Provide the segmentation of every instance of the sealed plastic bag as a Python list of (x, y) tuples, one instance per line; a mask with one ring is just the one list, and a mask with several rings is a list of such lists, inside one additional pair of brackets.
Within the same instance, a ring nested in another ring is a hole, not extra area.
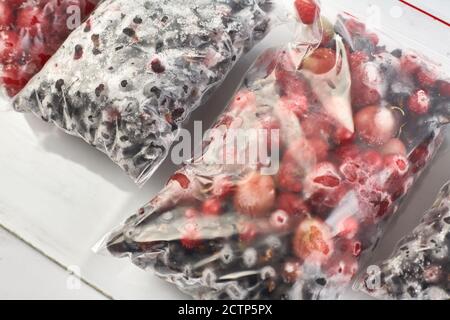
[(409, 235), (399, 242), (396, 249), (391, 257), (382, 263), (376, 268), (371, 267), (372, 273), (368, 273), (364, 276), (361, 286), (363, 291), (379, 299), (403, 299), (436, 300), (450, 300), (450, 260), (449, 256), (450, 248), (450, 181), (441, 190), (436, 201), (432, 207), (425, 215), (420, 225)]
[(7, 96), (11, 97), (17, 94), (27, 83), (44, 65), (72, 31), (79, 26), (95, 7), (100, 0), (0, 0), (0, 85), (1, 91), (5, 91)]
[[(200, 299), (317, 299), (334, 298), (348, 286), (380, 238), (389, 219), (397, 212), (398, 206), (437, 151), (443, 139), (442, 130), (449, 119), (449, 83), (442, 80), (434, 65), (383, 34), (366, 29), (365, 25), (346, 15), (339, 15), (334, 25), (324, 17), (315, 21), (322, 27), (321, 37), (315, 45), (291, 45), (266, 51), (253, 66), (232, 102), (205, 139), (203, 154), (175, 173), (164, 190), (99, 244), (118, 257), (128, 256), (136, 266), (153, 269), (158, 276), (177, 285), (182, 291)], [(386, 48), (382, 40), (390, 40), (395, 46)]]
[(272, 22), (271, 12), (289, 0), (273, 3), (269, 0), (198, 0), (192, 1), (176, 0), (146, 1), (108, 0), (99, 5), (89, 20), (71, 34), (69, 38), (43, 69), (15, 99), (14, 108), (19, 111), (31, 111), (45, 120), (53, 123), (67, 132), (80, 137), (106, 154), (139, 184), (144, 183), (167, 155), (168, 150), (177, 135), (180, 124), (194, 109), (200, 105), (223, 79), (240, 57), (267, 33)]

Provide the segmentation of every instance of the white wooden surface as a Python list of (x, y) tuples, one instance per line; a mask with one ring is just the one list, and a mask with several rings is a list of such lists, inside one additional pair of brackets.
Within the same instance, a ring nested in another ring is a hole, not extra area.
[[(178, 299), (186, 297), (170, 285), (135, 267), (127, 261), (93, 254), (90, 249), (105, 233), (118, 224), (137, 208), (150, 199), (163, 185), (175, 167), (168, 160), (143, 189), (139, 189), (111, 162), (103, 155), (77, 139), (66, 135), (30, 115), (17, 114), (9, 110), (6, 104), (0, 101), (0, 195), (0, 225), (16, 234), (57, 263), (53, 262), (21, 241), (0, 229), (0, 298), (74, 298), (99, 299), (107, 297), (118, 299)], [(444, 55), (450, 57), (449, 39), (450, 29), (430, 19), (425, 19), (418, 13), (393, 0), (361, 1), (346, 0), (336, 1), (348, 6), (361, 15), (367, 14), (367, 4), (376, 3), (383, 14), (381, 24), (404, 29), (409, 36)], [(394, 243), (403, 235), (414, 227), (423, 211), (431, 204), (438, 189), (450, 176), (450, 148), (447, 141), (445, 148), (409, 200), (400, 219), (388, 233), (373, 258), (377, 260), (389, 254)], [(207, 105), (193, 115), (192, 119), (203, 119), (205, 128), (212, 123), (238, 84), (240, 78), (250, 62), (261, 48), (282, 41), (278, 34), (274, 34), (238, 66), (222, 88)], [(435, 14), (450, 21), (449, 0), (416, 0), (411, 2), (431, 10)], [(82, 277), (89, 285), (83, 285), (81, 290), (68, 290), (66, 285), (67, 275), (66, 269), (72, 266), (79, 269)], [(392, 18), (389, 12), (399, 13), (395, 6), (400, 7), (401, 17)], [(351, 292), (347, 298), (366, 298)]]

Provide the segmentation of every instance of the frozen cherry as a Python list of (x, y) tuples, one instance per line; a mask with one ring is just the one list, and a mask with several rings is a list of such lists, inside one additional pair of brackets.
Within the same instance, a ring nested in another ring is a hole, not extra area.
[(243, 214), (253, 216), (260, 216), (269, 213), (275, 204), (275, 185), (272, 177), (262, 175), (254, 171), (245, 177), (237, 184), (237, 188), (234, 197), (234, 205), (237, 211)]
[(380, 146), (386, 143), (395, 136), (398, 130), (398, 122), (391, 110), (383, 107), (375, 106), (370, 106), (359, 111), (355, 117), (355, 122), (356, 130), (361, 139), (371, 145)]

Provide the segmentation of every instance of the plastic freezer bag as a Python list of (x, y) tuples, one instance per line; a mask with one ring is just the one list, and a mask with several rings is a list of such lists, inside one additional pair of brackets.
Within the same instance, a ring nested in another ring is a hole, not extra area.
[(3, 96), (11, 97), (17, 94), (27, 83), (44, 65), (72, 31), (86, 18), (100, 0), (0, 0), (0, 90)]
[[(334, 298), (349, 285), (380, 238), (389, 219), (397, 212), (398, 206), (437, 151), (443, 139), (442, 131), (449, 118), (449, 101), (448, 82), (439, 79), (445, 75), (431, 71), (437, 66), (410, 52), (386, 35), (369, 30), (361, 23), (346, 15), (339, 15), (333, 25), (326, 17), (320, 20), (322, 35), (317, 46), (290, 46), (266, 51), (253, 66), (233, 100), (204, 141), (204, 152), (173, 175), (166, 188), (103, 241), (97, 248), (106, 247), (114, 256), (129, 256), (133, 263), (145, 269), (150, 268), (159, 276), (175, 284), (183, 291), (199, 299), (317, 299)], [(383, 41), (392, 41), (396, 46), (386, 48)], [(420, 75), (430, 71), (427, 81)]]
[[(137, 184), (143, 184), (163, 160), (176, 136), (181, 122), (208, 97), (209, 93), (221, 82), (239, 58), (267, 33), (271, 24), (275, 24), (278, 18), (285, 18), (282, 5), (293, 2), (289, 0), (274, 3), (270, 0), (196, 0), (192, 1), (176, 0), (146, 1), (108, 0), (102, 2), (89, 19), (73, 33), (43, 69), (14, 100), (14, 108), (19, 111), (31, 111), (41, 118), (78, 137), (105, 153), (129, 175)], [(282, 16), (271, 16), (275, 11)]]
[(368, 273), (364, 276), (360, 287), (362, 291), (380, 299), (397, 299), (446, 300), (450, 299), (450, 261), (449, 257), (450, 243), (450, 181), (441, 190), (436, 201), (432, 207), (425, 215), (420, 225), (409, 235), (399, 242), (396, 249), (391, 257), (382, 263), (376, 268), (370, 268), (374, 273)]

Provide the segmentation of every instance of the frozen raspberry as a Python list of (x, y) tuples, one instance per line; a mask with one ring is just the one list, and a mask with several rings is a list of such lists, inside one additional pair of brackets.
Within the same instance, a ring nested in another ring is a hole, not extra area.
[(320, 12), (320, 8), (317, 4), (315, 0), (295, 0), (295, 6), (299, 15), (300, 18), (303, 23), (309, 25), (313, 24), (316, 18), (317, 17), (318, 17)]
[(410, 98), (408, 104), (409, 110), (416, 114), (421, 115), (427, 114), (429, 110), (431, 105), (431, 101), (429, 96), (427, 92), (423, 90), (417, 90)]
[(302, 218), (306, 216), (310, 213), (310, 210), (306, 203), (303, 201), (302, 197), (297, 194), (291, 193), (281, 193), (277, 199), (277, 208), (286, 212), (290, 215), (295, 217)]
[(361, 139), (371, 145), (376, 145), (380, 146), (385, 144), (392, 138), (394, 137), (398, 130), (398, 123), (392, 111), (386, 108), (377, 106), (370, 106), (359, 111), (355, 117), (355, 122), (356, 130)]
[(302, 65), (304, 69), (316, 74), (324, 74), (328, 72), (334, 68), (336, 64), (336, 54), (334, 50), (326, 48), (318, 48), (304, 60)]
[(322, 221), (315, 219), (307, 219), (301, 223), (298, 227), (293, 240), (293, 249), (296, 256), (310, 263), (322, 263), (329, 259), (333, 252), (333, 244), (331, 232), (328, 226)]
[(275, 205), (275, 185), (272, 177), (268, 176), (264, 176), (255, 172), (248, 175), (239, 182), (234, 197), (234, 205), (237, 211), (243, 214), (257, 217), (268, 213)]
[(406, 148), (404, 144), (401, 140), (397, 138), (394, 138), (390, 140), (384, 145), (381, 147), (380, 152), (384, 155), (398, 154), (401, 155), (406, 156), (407, 152)]
[(207, 216), (217, 216), (221, 214), (222, 212), (222, 202), (220, 199), (216, 198), (210, 198), (203, 202), (202, 209), (203, 214)]

